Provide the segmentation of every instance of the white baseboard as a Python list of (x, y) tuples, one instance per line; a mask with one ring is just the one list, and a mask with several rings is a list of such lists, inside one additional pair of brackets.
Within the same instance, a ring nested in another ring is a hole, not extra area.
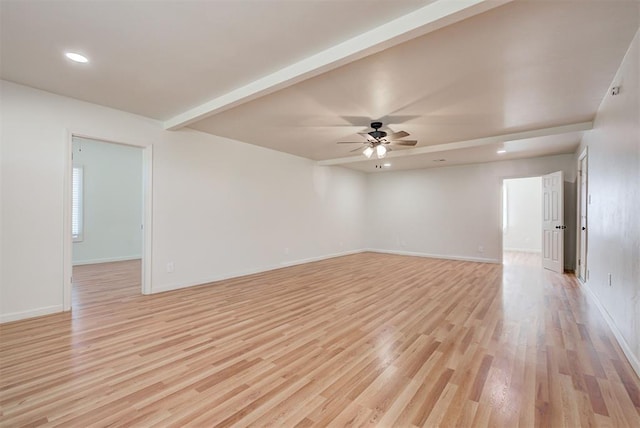
[(358, 249), (325, 255), (316, 257), (283, 262), (278, 265), (273, 265), (226, 274), (183, 283), (165, 284), (156, 285), (152, 284), (152, 294), (176, 290), (189, 287), (202, 285), (225, 280), (269, 271), (302, 264), (338, 257), (364, 252), (366, 250)]
[[(338, 253), (334, 253), (327, 255), (316, 257), (301, 259), (295, 261), (285, 262), (281, 263), (281, 267), (288, 267), (308, 263), (339, 257), (365, 252), (367, 250), (360, 249), (356, 250), (345, 251)], [(277, 269), (277, 267), (273, 269)]]
[(452, 260), (467, 261), (498, 264), (502, 263), (500, 259), (479, 258), (459, 256), (440, 255), (403, 251), (375, 249), (368, 248), (341, 252), (311, 258), (301, 259), (293, 261), (283, 262), (278, 265), (273, 265), (260, 268), (237, 272), (180, 283), (153, 285), (151, 294), (159, 293), (197, 286), (225, 280), (269, 271), (282, 268), (338, 257), (365, 252), (384, 253), (388, 254), (412, 256)]
[(588, 297), (596, 306), (611, 330), (629, 362), (638, 377), (640, 377), (640, 360), (632, 351), (629, 345), (613, 320), (598, 298), (588, 286), (579, 279), (578, 282)]
[(56, 313), (63, 312), (63, 308), (62, 305), (56, 305), (52, 306), (44, 307), (25, 311), (2, 314), (0, 316), (0, 323), (4, 323), (26, 319), (41, 316), (48, 315)]
[(537, 249), (519, 248), (503, 248), (503, 251), (521, 252), (530, 253), (538, 253), (540, 254), (542, 252), (541, 249)]
[(136, 260), (141, 259), (141, 255), (132, 255), (130, 256), (124, 256), (107, 258), (93, 259), (73, 261), (73, 266), (104, 263), (123, 261)]
[(471, 257), (465, 256), (449, 255), (431, 254), (419, 252), (414, 252), (397, 250), (375, 249), (370, 248), (364, 251), (371, 252), (389, 254), (400, 255), (413, 256), (431, 258), (452, 260), (465, 261), (477, 262), (486, 263), (501, 264), (503, 262), (499, 259)]

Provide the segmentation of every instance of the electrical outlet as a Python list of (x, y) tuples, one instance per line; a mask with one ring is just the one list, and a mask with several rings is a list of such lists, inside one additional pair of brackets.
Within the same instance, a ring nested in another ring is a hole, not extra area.
[(166, 269), (167, 273), (170, 273), (174, 272), (174, 263), (172, 262), (168, 262), (166, 266)]
[(285, 255), (289, 255), (290, 251), (288, 247), (285, 247), (283, 251)]
[(478, 247), (478, 253), (483, 253), (484, 251), (484, 246), (480, 245)]

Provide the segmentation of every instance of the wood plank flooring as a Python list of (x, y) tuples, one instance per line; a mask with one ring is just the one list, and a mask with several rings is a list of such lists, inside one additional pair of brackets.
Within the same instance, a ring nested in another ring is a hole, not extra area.
[(74, 312), (0, 325), (0, 427), (49, 426), (79, 427), (100, 426), (174, 427), (189, 426), (369, 426), (392, 427), (435, 426), (537, 426), (560, 427), (597, 426), (640, 427), (640, 383), (595, 307), (586, 300), (573, 276), (541, 271), (538, 259), (520, 253), (508, 258), (505, 266), (368, 253), (362, 253), (152, 296), (140, 296), (139, 261), (77, 267), (74, 271)]

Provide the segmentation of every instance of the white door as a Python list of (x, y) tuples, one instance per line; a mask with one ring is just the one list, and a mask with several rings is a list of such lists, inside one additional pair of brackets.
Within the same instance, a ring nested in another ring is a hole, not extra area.
[(586, 283), (587, 256), (587, 211), (588, 207), (587, 178), (587, 158), (586, 153), (580, 159), (579, 173), (580, 173), (579, 181), (580, 187), (580, 193), (579, 198), (580, 202), (579, 211), (579, 224), (580, 228), (579, 232), (580, 236), (579, 235), (578, 274), (580, 279)]
[(542, 264), (544, 268), (560, 273), (564, 273), (563, 251), (564, 253), (564, 230), (567, 227), (564, 225), (563, 188), (564, 183), (562, 170), (542, 177), (542, 212), (542, 229), (543, 257)]

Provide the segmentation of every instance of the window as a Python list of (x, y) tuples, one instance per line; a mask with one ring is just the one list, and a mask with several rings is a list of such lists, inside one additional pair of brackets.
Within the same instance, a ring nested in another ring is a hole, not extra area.
[(72, 232), (73, 242), (79, 242), (83, 240), (83, 166), (74, 166), (72, 176)]

